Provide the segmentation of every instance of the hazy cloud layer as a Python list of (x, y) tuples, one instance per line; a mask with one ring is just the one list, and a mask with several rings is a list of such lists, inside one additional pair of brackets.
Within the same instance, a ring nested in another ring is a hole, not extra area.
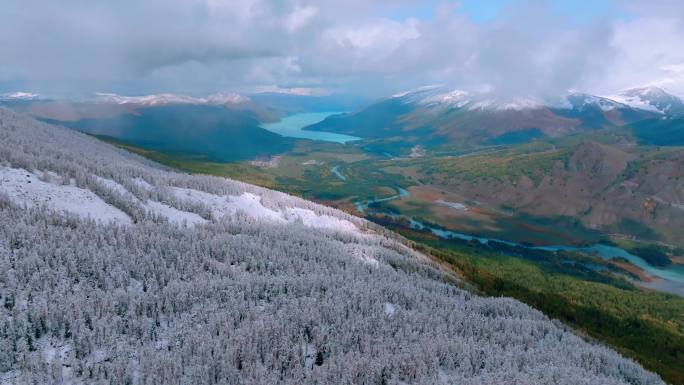
[(559, 12), (551, 1), (511, 1), (488, 22), (477, 22), (456, 2), (430, 3), (428, 15), (410, 11), (425, 6), (425, 1), (353, 0), (343, 2), (328, 0), (152, 0), (142, 1), (62, 0), (26, 0), (3, 4), (0, 14), (0, 92), (20, 89), (51, 94), (82, 95), (101, 90), (124, 93), (179, 92), (198, 94), (227, 90), (248, 91), (271, 89), (324, 90), (380, 95), (429, 83), (442, 83), (464, 88), (492, 88), (504, 95), (551, 98), (571, 88), (601, 93), (652, 82), (684, 95), (684, 8), (679, 1), (614, 1), (614, 14), (579, 20), (566, 12)]

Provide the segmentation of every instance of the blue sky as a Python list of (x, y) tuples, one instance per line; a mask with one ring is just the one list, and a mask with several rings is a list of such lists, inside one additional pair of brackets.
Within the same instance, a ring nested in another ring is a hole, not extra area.
[(459, 8), (473, 20), (477, 22), (488, 22), (494, 20), (504, 7), (511, 7), (514, 0), (469, 0), (464, 0), (460, 2)]
[[(625, 19), (630, 17), (629, 13), (624, 10), (616, 0), (595, 0), (591, 1), (577, 0), (553, 0), (548, 2), (549, 6), (559, 13), (563, 14), (576, 21), (582, 22), (602, 17), (611, 18), (621, 18)], [(514, 9), (535, 1), (526, 0), (459, 0), (457, 4), (457, 10), (466, 14), (472, 21), (480, 23), (491, 22), (507, 10)], [(426, 1), (421, 4), (416, 4), (402, 7), (389, 13), (388, 17), (395, 19), (404, 19), (413, 17), (427, 21), (433, 17), (435, 8), (443, 1)]]
[[(629, 13), (624, 10), (616, 0), (551, 0), (546, 3), (555, 11), (577, 21), (590, 21), (596, 18), (630, 18)], [(484, 23), (493, 21), (507, 8), (513, 8), (520, 7), (526, 4), (534, 4), (535, 1), (525, 0), (459, 0), (457, 6), (458, 11), (465, 13), (473, 22)], [(412, 17), (423, 20), (430, 20), (434, 15), (435, 7), (444, 2), (436, 1), (426, 1), (421, 4), (408, 5), (394, 10), (387, 16), (393, 19), (400, 20)]]

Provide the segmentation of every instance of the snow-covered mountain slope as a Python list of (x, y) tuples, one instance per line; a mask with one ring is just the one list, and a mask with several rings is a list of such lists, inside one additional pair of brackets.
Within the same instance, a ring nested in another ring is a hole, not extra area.
[(404, 102), (428, 107), (455, 108), (465, 108), (469, 110), (487, 110), (496, 111), (513, 110), (518, 111), (548, 108), (584, 110), (588, 108), (596, 107), (604, 111), (609, 111), (623, 109), (633, 109), (664, 113), (668, 111), (672, 112), (684, 105), (680, 99), (656, 87), (647, 87), (628, 90), (614, 96), (603, 97), (574, 91), (570, 92), (566, 95), (560, 95), (557, 102), (547, 102), (531, 97), (499, 97), (493, 91), (481, 92), (472, 92), (456, 89), (450, 89), (443, 86), (434, 85), (403, 92), (391, 96), (392, 99), (398, 99)]
[[(135, 384), (298, 384), (302, 383), (475, 384), (662, 384), (659, 378), (609, 349), (590, 343), (525, 305), (511, 299), (479, 297), (458, 287), (458, 279), (422, 254), (410, 249), (397, 236), (361, 219), (301, 199), (227, 179), (177, 173), (73, 131), (47, 125), (0, 108), (0, 286), (0, 383)], [(71, 206), (74, 201), (84, 203), (77, 209)]]
[(132, 223), (130, 217), (122, 211), (106, 202), (96, 194), (87, 189), (73, 186), (69, 181), (65, 182), (62, 178), (49, 172), (41, 173), (30, 172), (23, 169), (0, 167), (0, 193), (5, 193), (13, 201), (29, 207), (47, 207), (54, 210), (75, 214), (85, 218), (90, 218), (101, 221), (128, 224)]
[(391, 96), (392, 99), (398, 99), (405, 103), (409, 103), (430, 108), (465, 108), (472, 111), (481, 110), (496, 110), (500, 111), (509, 110), (520, 110), (541, 108), (545, 105), (540, 101), (533, 98), (520, 97), (510, 98), (497, 97), (491, 93), (485, 92), (470, 92), (458, 89), (450, 89), (443, 86), (434, 85), (419, 88), (415, 90), (402, 92)]
[(157, 94), (138, 96), (125, 96), (109, 93), (97, 93), (95, 101), (103, 103), (128, 104), (134, 104), (144, 106), (155, 106), (173, 104), (210, 105), (223, 105), (242, 104), (250, 101), (249, 97), (236, 93), (219, 93), (210, 95), (206, 97), (193, 97), (185, 95), (173, 94)]
[(582, 111), (593, 108), (597, 108), (605, 112), (616, 110), (630, 110), (632, 107), (626, 104), (618, 102), (612, 99), (583, 93), (572, 92), (567, 97), (568, 105), (564, 108), (573, 109), (578, 111)]
[(412, 91), (402, 92), (381, 100), (361, 110), (348, 114), (330, 117), (323, 121), (307, 127), (308, 130), (333, 132), (357, 136), (368, 139), (392, 138), (407, 143), (407, 147), (418, 144), (435, 147), (451, 144), (459, 146), (502, 144), (522, 138), (559, 137), (608, 128), (615, 128), (639, 121), (662, 117), (659, 113), (634, 107), (608, 98), (575, 92), (559, 95), (556, 101), (551, 102), (528, 96), (504, 97), (493, 91), (473, 92), (439, 86), (427, 86)]
[(630, 106), (634, 108), (652, 111), (668, 115), (673, 115), (684, 114), (684, 101), (680, 98), (667, 92), (660, 88), (655, 86), (642, 87), (625, 90), (616, 95), (609, 97), (612, 99)]

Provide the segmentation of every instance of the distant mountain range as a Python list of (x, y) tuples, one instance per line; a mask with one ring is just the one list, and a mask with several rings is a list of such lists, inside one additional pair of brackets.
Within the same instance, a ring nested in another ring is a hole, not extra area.
[(604, 128), (614, 128), (635, 123), (680, 118), (684, 112), (684, 101), (656, 87), (649, 87), (626, 90), (613, 97), (605, 97), (575, 92), (563, 96), (554, 104), (531, 98), (502, 98), (489, 93), (476, 93), (450, 89), (440, 86), (429, 86), (393, 95), (353, 113), (333, 116), (319, 123), (306, 128), (312, 130), (329, 131), (369, 138), (386, 138), (401, 137), (411, 142), (426, 145), (480, 145), (518, 142), (540, 137), (557, 137)]
[(469, 92), (461, 90), (452, 90), (442, 86), (428, 86), (414, 90), (393, 95), (388, 99), (398, 99), (405, 103), (419, 104), (427, 107), (440, 108), (465, 108), (469, 110), (515, 110), (519, 111), (546, 108), (584, 110), (594, 108), (598, 108), (604, 111), (631, 109), (649, 111), (669, 115), (680, 113), (684, 110), (684, 103), (681, 98), (668, 93), (662, 89), (654, 86), (650, 86), (625, 90), (613, 96), (600, 96), (572, 91), (559, 97), (555, 103), (545, 102), (539, 99), (528, 97), (500, 97), (491, 92)]
[[(470, 92), (438, 86), (427, 86), (415, 90), (399, 93), (369, 104), (363, 98), (347, 95), (314, 96), (273, 93), (246, 95), (231, 92), (214, 94), (202, 97), (168, 93), (136, 96), (100, 93), (89, 99), (77, 101), (51, 100), (35, 93), (21, 92), (0, 95), (0, 103), (53, 123), (59, 123), (86, 132), (110, 136), (150, 148), (173, 152), (201, 154), (218, 161), (229, 161), (272, 155), (290, 148), (291, 141), (264, 130), (260, 125), (294, 113), (317, 111), (355, 111), (332, 116), (305, 129), (346, 134), (360, 137), (374, 143), (366, 147), (371, 151), (404, 153), (417, 144), (429, 148), (459, 149), (475, 146), (516, 144), (544, 138), (556, 138), (603, 129), (626, 128), (632, 131), (636, 139), (645, 144), (666, 145), (684, 144), (684, 100), (654, 86), (625, 90), (613, 96), (602, 96), (573, 92), (562, 95), (554, 102), (528, 97), (502, 97), (490, 92)], [(162, 132), (166, 134), (163, 146), (158, 135)], [(226, 140), (208, 140), (209, 136)]]
[[(28, 92), (14, 92), (10, 93), (0, 93), (0, 105), (6, 105), (13, 106), (30, 104), (33, 108), (29, 111), (35, 115), (55, 113), (59, 110), (71, 110), (78, 109), (84, 113), (103, 110), (128, 111), (132, 109), (174, 105), (215, 106), (230, 108), (238, 108), (268, 111), (273, 115), (263, 120), (273, 120), (275, 115), (282, 116), (302, 112), (350, 111), (360, 108), (370, 101), (366, 98), (349, 94), (337, 94), (317, 96), (275, 92), (259, 93), (247, 95), (233, 92), (225, 92), (212, 94), (205, 96), (191, 96), (182, 94), (166, 93), (131, 96), (126, 96), (113, 93), (96, 93), (91, 97), (71, 100), (50, 98), (39, 94)], [(41, 116), (48, 118), (56, 118), (53, 116)]]
[(194, 97), (176, 94), (156, 94), (140, 96), (122, 96), (117, 94), (107, 93), (97, 93), (95, 101), (101, 103), (130, 104), (146, 106), (155, 106), (175, 104), (204, 105), (237, 105), (250, 102), (250, 98), (246, 96), (236, 93), (218, 93), (210, 95), (206, 97)]
[[(562, 109), (583, 109), (597, 107), (605, 111), (631, 109), (654, 112), (665, 115), (675, 115), (684, 113), (684, 100), (656, 86), (648, 86), (628, 89), (611, 96), (598, 96), (576, 92), (570, 92), (553, 103), (530, 97), (500, 97), (491, 92), (470, 92), (437, 85), (432, 85), (395, 94), (381, 101), (400, 101), (406, 104), (412, 104), (430, 109), (496, 110), (500, 111), (513, 110), (519, 111), (545, 108)], [(234, 92), (223, 92), (202, 96), (191, 96), (182, 94), (166, 93), (129, 96), (100, 92), (89, 98), (75, 100), (71, 103), (122, 104), (144, 106), (155, 106), (177, 104), (204, 105), (239, 105), (254, 101), (267, 107), (280, 107), (284, 109), (292, 109), (305, 108), (309, 111), (316, 106), (331, 109), (348, 107), (355, 108), (361, 107), (369, 99), (347, 94), (336, 94), (321, 96), (292, 94), (272, 92), (247, 95)], [(55, 101), (55, 99), (31, 92), (18, 91), (0, 94), (0, 102), (23, 101)]]

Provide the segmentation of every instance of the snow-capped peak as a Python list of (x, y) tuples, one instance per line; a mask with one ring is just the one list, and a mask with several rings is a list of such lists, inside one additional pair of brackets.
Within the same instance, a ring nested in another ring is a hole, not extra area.
[(523, 110), (540, 108), (543, 104), (540, 100), (529, 97), (515, 97), (507, 98), (498, 96), (491, 89), (475, 91), (468, 91), (460, 89), (452, 89), (442, 85), (429, 85), (412, 90), (391, 95), (391, 99), (398, 99), (407, 104), (414, 104), (421, 107), (431, 109), (455, 109), (466, 108), (471, 111), (482, 110), (496, 110), (500, 111), (509, 110), (514, 110), (519, 111)]
[(437, 84), (436, 84), (434, 85), (430, 85), (424, 86), (411, 90), (400, 92), (392, 95), (391, 98), (404, 98), (408, 96), (410, 96), (422, 94), (429, 91), (433, 91), (439, 89), (441, 89), (445, 86)]
[(630, 95), (639, 96), (646, 98), (654, 98), (672, 96), (666, 92), (661, 88), (653, 85), (649, 85), (649, 86), (633, 88), (622, 91), (622, 94), (626, 95)]
[(502, 97), (492, 90), (470, 92), (457, 89), (450, 89), (440, 85), (432, 85), (392, 95), (390, 99), (396, 99), (404, 103), (430, 109), (445, 109), (464, 108), (471, 111), (519, 111), (539, 109), (547, 107), (552, 108), (583, 110), (596, 108), (606, 112), (617, 110), (637, 109), (668, 114), (684, 113), (684, 102), (679, 98), (653, 86), (631, 89), (622, 92), (616, 96), (600, 96), (579, 92), (573, 90), (564, 95), (560, 95), (556, 101), (550, 101), (528, 96), (510, 97)]
[(533, 98), (524, 97), (508, 98), (504, 98), (497, 96), (492, 92), (471, 92), (459, 89), (448, 89), (443, 86), (436, 85), (424, 87), (411, 91), (393, 95), (392, 98), (399, 98), (405, 103), (413, 103), (424, 107), (433, 109), (448, 108), (467, 108), (470, 110), (517, 110), (534, 109), (543, 105), (541, 101)]
[(501, 99), (482, 99), (472, 104), (469, 108), (470, 110), (485, 109), (492, 109), (501, 111), (510, 110), (518, 111), (534, 109), (542, 107), (543, 103), (536, 99), (532, 98), (518, 97), (519, 98)]
[(570, 102), (571, 108), (583, 110), (589, 107), (597, 107), (604, 111), (611, 111), (617, 109), (622, 109), (629, 108), (630, 106), (610, 98), (598, 96), (577, 92), (573, 92), (568, 95), (567, 100)]
[(203, 97), (194, 97), (176, 94), (157, 94), (138, 96), (126, 96), (110, 93), (96, 93), (96, 100), (100, 102), (120, 104), (136, 104), (148, 106), (155, 106), (173, 104), (213, 105), (239, 104), (248, 102), (250, 100), (248, 97), (235, 93), (219, 93)]
[(684, 101), (680, 98), (674, 95), (670, 94), (664, 90), (656, 86), (647, 86), (624, 90), (610, 98), (635, 108), (666, 114), (671, 114), (684, 113)]
[(250, 100), (249, 98), (243, 95), (236, 93), (231, 92), (229, 93), (218, 93), (207, 96), (207, 97), (199, 100), (205, 100), (207, 104), (237, 104), (249, 102)]
[(464, 106), (471, 102), (471, 96), (468, 92), (461, 90), (452, 90), (447, 92), (430, 95), (420, 100), (420, 103), (425, 105), (432, 106), (437, 106), (441, 105), (446, 106), (455, 107), (459, 108)]
[(0, 100), (20, 100), (24, 101), (40, 99), (41, 95), (29, 92), (11, 92), (13, 93), (8, 93), (0, 94)]

